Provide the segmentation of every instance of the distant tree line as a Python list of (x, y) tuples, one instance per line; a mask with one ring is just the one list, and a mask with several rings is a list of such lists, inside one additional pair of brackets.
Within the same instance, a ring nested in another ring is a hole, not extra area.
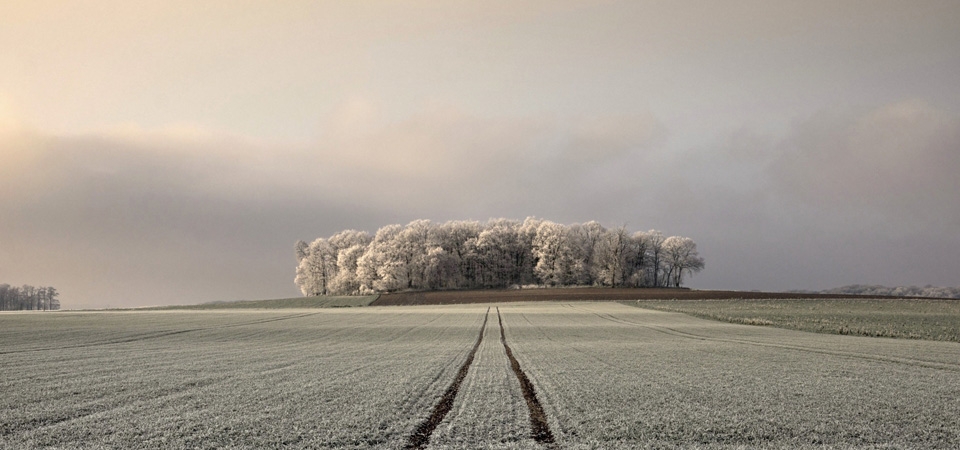
[(59, 292), (53, 287), (36, 287), (29, 285), (24, 285), (20, 287), (15, 287), (8, 284), (0, 284), (0, 310), (56, 310), (60, 309)]
[(405, 225), (390, 225), (380, 228), (374, 236), (364, 231), (348, 230), (309, 243), (298, 241), (295, 249), (298, 262), (295, 281), (305, 296), (366, 294), (408, 290), (433, 290), (499, 288), (530, 285), (548, 286), (681, 287), (686, 276), (701, 271), (705, 265), (692, 239), (678, 236), (667, 237), (657, 230), (630, 232), (624, 227), (608, 229), (593, 221), (582, 224), (565, 225), (531, 217), (524, 220), (492, 219), (484, 223), (476, 221), (450, 221), (438, 225), (426, 220), (417, 220)]
[(890, 287), (879, 285), (849, 285), (820, 292), (830, 294), (871, 295), (897, 296), (902, 297), (924, 297), (947, 298), (960, 298), (960, 288), (956, 287), (938, 287), (929, 285), (924, 287), (910, 286), (904, 286)]

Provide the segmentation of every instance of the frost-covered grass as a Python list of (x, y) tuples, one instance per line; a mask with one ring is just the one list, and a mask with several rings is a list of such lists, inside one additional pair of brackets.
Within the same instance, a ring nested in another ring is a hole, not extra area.
[(581, 303), (564, 306), (518, 305), (501, 306), (508, 340), (537, 389), (558, 443), (565, 448), (958, 448), (960, 441), (960, 345), (954, 343), (825, 335), (707, 321), (685, 315), (640, 309), (612, 303)]
[(766, 325), (805, 331), (836, 334), (935, 340), (960, 342), (960, 300), (904, 299), (801, 299), (737, 300), (646, 300), (622, 303), (645, 308), (686, 313), (699, 317), (749, 325)]
[[(79, 312), (0, 315), (0, 448), (402, 448), (418, 425), (428, 417), (473, 348), (488, 305), (281, 310)], [(960, 448), (960, 343), (842, 336), (725, 323), (613, 303), (536, 303), (500, 304), (507, 343), (534, 387), (558, 448)], [(545, 448), (531, 439), (528, 409), (499, 337), (498, 319), (491, 310), (484, 337), (450, 410), (431, 437), (427, 448)]]
[(0, 315), (0, 448), (229, 448), (342, 448), (399, 447), (409, 432), (428, 412), (471, 347), (483, 317), (479, 310), (362, 309), (267, 312), (116, 312)]
[(488, 447), (512, 448), (518, 446), (533, 448), (538, 447), (530, 436), (530, 431), (527, 408), (516, 378), (509, 366), (509, 362), (500, 340), (499, 327), (495, 312), (491, 311), (491, 318), (487, 325), (483, 341), (469, 372), (454, 403), (454, 407), (434, 433), (430, 443), (435, 447), (473, 449), (481, 442)]

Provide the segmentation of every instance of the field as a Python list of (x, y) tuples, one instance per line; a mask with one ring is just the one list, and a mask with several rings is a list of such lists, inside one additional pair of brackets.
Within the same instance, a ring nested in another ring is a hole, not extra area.
[(195, 305), (180, 305), (149, 308), (141, 308), (145, 310), (213, 310), (236, 309), (276, 309), (299, 308), (327, 308), (367, 306), (377, 299), (376, 294), (369, 296), (317, 296), (262, 300), (248, 300), (206, 303)]
[(912, 299), (908, 298), (846, 299), (816, 298), (810, 299), (665, 300), (644, 300), (623, 302), (630, 305), (666, 311), (680, 312), (704, 318), (751, 325), (771, 326), (811, 332), (882, 337), (935, 340), (960, 342), (960, 299)]
[(0, 315), (0, 448), (744, 448), (960, 448), (960, 343), (831, 335), (719, 322), (610, 302), (515, 302), (494, 304), (320, 309), (22, 313)]

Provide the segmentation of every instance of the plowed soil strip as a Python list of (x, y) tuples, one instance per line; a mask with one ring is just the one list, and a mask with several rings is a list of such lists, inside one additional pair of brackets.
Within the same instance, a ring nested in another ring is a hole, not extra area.
[(454, 380), (448, 388), (435, 406), (430, 416), (416, 428), (416, 429), (409, 437), (405, 449), (423, 449), (429, 442), (430, 437), (435, 429), (442, 421), (447, 413), (451, 410), (460, 387), (467, 374), (477, 352), (481, 344), (486, 327), (489, 312), (488, 308), (477, 340), (466, 360), (459, 370)]
[(501, 334), (501, 340), (511, 364), (511, 368), (517, 377), (520, 383), (523, 395), (526, 401), (528, 407), (531, 424), (532, 438), (537, 442), (543, 444), (551, 445), (555, 443), (554, 438), (549, 428), (546, 415), (542, 407), (537, 398), (535, 389), (532, 383), (521, 369), (520, 365), (506, 341), (502, 318), (497, 307), (498, 318)]

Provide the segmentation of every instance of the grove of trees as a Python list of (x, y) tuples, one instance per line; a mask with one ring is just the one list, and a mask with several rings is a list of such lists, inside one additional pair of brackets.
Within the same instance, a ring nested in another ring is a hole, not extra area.
[(0, 311), (7, 310), (58, 310), (60, 307), (60, 302), (58, 298), (59, 292), (53, 287), (36, 287), (28, 285), (24, 285), (20, 287), (14, 287), (8, 284), (0, 284)]
[(438, 225), (426, 220), (417, 220), (405, 225), (390, 225), (380, 228), (374, 236), (362, 231), (348, 230), (308, 243), (299, 240), (296, 244), (297, 267), (295, 281), (305, 296), (366, 294), (410, 290), (477, 289), (532, 285), (546, 286), (681, 287), (685, 277), (704, 269), (704, 260), (698, 254), (695, 241), (687, 237), (665, 236), (657, 230), (630, 232), (624, 227), (608, 229), (593, 221), (582, 224), (565, 225), (531, 217), (524, 220), (492, 219), (484, 223), (476, 221), (450, 221)]

